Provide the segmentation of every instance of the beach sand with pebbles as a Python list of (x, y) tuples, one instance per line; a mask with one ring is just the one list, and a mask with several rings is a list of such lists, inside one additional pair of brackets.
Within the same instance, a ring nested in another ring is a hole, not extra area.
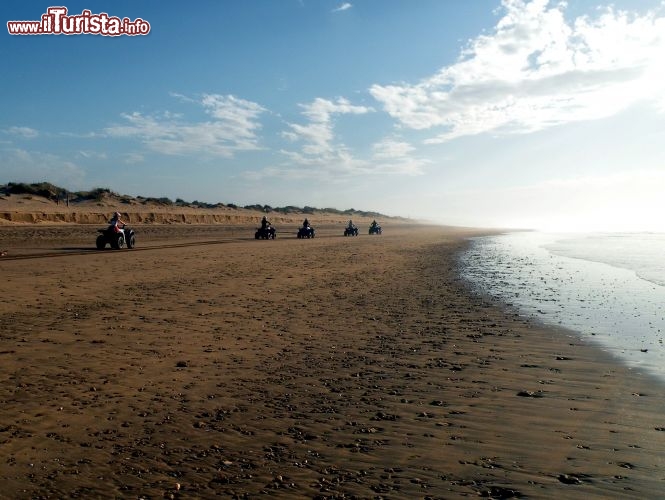
[(253, 498), (263, 495), (281, 498), (655, 498), (665, 495), (665, 412), (662, 385), (627, 368), (570, 333), (539, 326), (467, 291), (457, 276), (456, 254), (474, 230), (387, 224), (379, 236), (342, 237), (342, 223), (321, 221), (314, 240), (295, 239), (295, 224), (279, 226), (276, 241), (254, 241), (254, 225), (138, 225), (136, 250), (94, 252), (95, 225), (6, 225), (0, 228), (0, 245), (8, 254), (0, 259), (0, 473), (2, 498)]

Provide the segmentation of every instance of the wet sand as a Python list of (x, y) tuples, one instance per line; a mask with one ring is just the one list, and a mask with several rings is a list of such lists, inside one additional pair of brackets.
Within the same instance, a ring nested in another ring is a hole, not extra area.
[[(255, 241), (251, 226), (231, 236), (222, 226), (198, 236), (177, 226), (138, 231), (138, 251), (70, 251), (94, 242), (94, 228), (73, 226), (81, 241), (65, 245), (41, 234), (49, 229), (32, 226), (33, 238), (3, 236), (2, 244), (18, 255), (51, 248), (69, 255), (18, 260), (0, 259), (0, 429), (2, 498), (252, 498), (265, 494), (281, 498), (514, 498), (653, 498), (665, 495), (665, 405), (660, 384), (623, 366), (571, 334), (535, 325), (481, 298), (471, 296), (457, 277), (455, 256), (470, 231), (425, 227), (386, 227), (382, 236), (343, 237), (337, 226), (323, 227), (314, 240), (297, 240), (289, 228), (274, 241)], [(204, 240), (214, 243), (169, 248), (164, 242), (194, 243)]]

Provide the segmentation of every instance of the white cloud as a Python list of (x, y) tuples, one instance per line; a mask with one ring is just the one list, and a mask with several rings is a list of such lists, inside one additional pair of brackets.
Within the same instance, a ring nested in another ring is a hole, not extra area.
[(124, 163), (128, 164), (132, 164), (141, 163), (145, 161), (145, 159), (144, 155), (140, 153), (132, 152), (133, 153), (128, 153), (124, 155)]
[(77, 153), (81, 156), (86, 159), (97, 159), (104, 160), (108, 158), (107, 154), (103, 152), (99, 152), (82, 150)]
[(373, 157), (379, 160), (402, 158), (414, 151), (414, 147), (408, 143), (391, 138), (386, 138), (381, 141), (374, 144), (373, 147), (374, 152)]
[(287, 164), (249, 173), (245, 176), (252, 179), (278, 176), (294, 180), (314, 178), (320, 181), (334, 182), (361, 175), (391, 174), (404, 175), (419, 175), (423, 173), (423, 168), (431, 161), (420, 158), (412, 158), (409, 154), (415, 150), (410, 144), (392, 138), (388, 138), (373, 145), (373, 153), (370, 159), (355, 158), (345, 146), (338, 146), (324, 154), (313, 154), (305, 147), (302, 152), (283, 150), (279, 151), (291, 161)]
[(365, 169), (365, 173), (370, 174), (384, 174), (407, 175), (413, 176), (422, 175), (424, 172), (424, 168), (432, 162), (427, 159), (404, 156), (390, 160), (373, 161), (370, 168)]
[(256, 120), (265, 109), (256, 103), (238, 98), (232, 95), (207, 94), (203, 96), (202, 103), (208, 113), (216, 119), (223, 123), (236, 133), (236, 136), (249, 137), (254, 137), (254, 131), (260, 128), (260, 124)]
[(257, 171), (248, 171), (242, 175), (247, 178), (255, 180), (274, 177), (274, 178), (294, 180), (314, 179), (318, 182), (335, 183), (366, 172), (371, 166), (367, 161), (353, 157), (347, 149), (339, 150), (327, 157), (315, 156), (308, 156), (298, 152), (281, 150), (281, 153), (288, 158), (289, 162)]
[(3, 131), (8, 134), (26, 139), (30, 139), (35, 138), (39, 136), (39, 132), (33, 128), (22, 126), (13, 126)]
[(259, 149), (256, 133), (261, 126), (258, 120), (259, 115), (267, 110), (253, 102), (244, 100), (231, 95), (206, 94), (197, 102), (213, 120), (203, 122), (191, 123), (183, 121), (181, 115), (167, 112), (156, 116), (148, 116), (138, 112), (126, 113), (121, 115), (127, 123), (106, 128), (105, 133), (110, 136), (117, 137), (137, 138), (143, 142), (152, 150), (169, 155), (179, 155), (200, 153), (224, 157), (233, 157), (236, 152), (255, 150)]
[(102, 138), (106, 136), (105, 134), (101, 134), (97, 132), (76, 133), (72, 132), (61, 132), (57, 135), (64, 137), (73, 138), (89, 139)]
[[(318, 98), (310, 103), (300, 105), (303, 110), (302, 114), (309, 119), (306, 124), (288, 123), (289, 130), (283, 132), (282, 136), (291, 142), (302, 142), (300, 151), (292, 151), (283, 149), (279, 152), (289, 159), (289, 164), (283, 166), (281, 172), (288, 177), (298, 179), (312, 177), (336, 180), (349, 176), (383, 174), (417, 175), (423, 173), (424, 166), (431, 162), (427, 160), (410, 156), (416, 150), (411, 144), (391, 137), (383, 139), (372, 146), (372, 154), (366, 158), (356, 158), (345, 145), (335, 140), (333, 119), (335, 115), (353, 114), (360, 115), (375, 111), (371, 107), (353, 105), (347, 99), (339, 98), (334, 101)], [(263, 171), (263, 175), (268, 176), (274, 174), (274, 169)]]
[(404, 141), (392, 137), (388, 137), (372, 145), (373, 154), (372, 155), (371, 170), (375, 173), (389, 174), (418, 175), (423, 174), (423, 168), (432, 161), (423, 158), (413, 157), (415, 149), (412, 145)]
[(299, 105), (305, 110), (303, 114), (315, 122), (329, 122), (333, 114), (364, 114), (373, 110), (369, 107), (352, 105), (346, 98), (338, 97), (336, 102), (320, 98), (316, 98), (312, 103), (304, 105)]
[(194, 99), (188, 96), (175, 92), (169, 92), (169, 95), (186, 103), (195, 103), (198, 102)]
[(348, 152), (343, 144), (334, 144), (333, 121), (333, 115), (354, 114), (358, 115), (374, 111), (370, 107), (352, 105), (347, 99), (339, 97), (336, 101), (319, 98), (308, 104), (299, 105), (303, 110), (302, 114), (310, 120), (305, 124), (288, 123), (289, 130), (282, 133), (283, 137), (293, 142), (299, 141), (303, 143), (301, 151), (296, 153), (287, 151), (281, 151), (293, 160), (306, 165), (340, 162)]
[(347, 10), (351, 8), (352, 8), (352, 4), (347, 2), (345, 2), (336, 8), (331, 11), (334, 12), (339, 12)]
[(306, 125), (292, 124), (288, 124), (292, 131), (285, 131), (282, 136), (292, 141), (302, 141), (305, 143), (303, 147), (303, 153), (310, 155), (321, 155), (330, 154), (332, 151), (331, 143), (333, 138), (332, 126), (326, 122), (322, 123), (312, 122)]
[(440, 128), (444, 130), (426, 142), (442, 142), (457, 137), (493, 131), (501, 133), (526, 133), (569, 122), (609, 117), (641, 100), (652, 102), (662, 110), (665, 99), (665, 81), (662, 77), (665, 49), (665, 19), (650, 11), (642, 16), (606, 8), (595, 20), (586, 16), (567, 21), (564, 16), (565, 2), (550, 7), (548, 0), (503, 0), (502, 17), (491, 34), (479, 36), (471, 41), (456, 63), (443, 68), (436, 74), (416, 84), (373, 85), (370, 89), (372, 96), (383, 104), (384, 110), (406, 127), (418, 130)]

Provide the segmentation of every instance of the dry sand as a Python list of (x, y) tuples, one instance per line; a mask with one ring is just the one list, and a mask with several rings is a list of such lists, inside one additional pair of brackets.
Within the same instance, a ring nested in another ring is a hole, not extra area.
[[(653, 498), (665, 496), (665, 418), (662, 385), (627, 368), (568, 333), (540, 327), (467, 292), (456, 276), (455, 257), (469, 231), (424, 227), (385, 227), (382, 236), (341, 237), (341, 225), (328, 225), (312, 240), (296, 240), (294, 227), (280, 228), (276, 241), (254, 241), (252, 226), (137, 226), (137, 250), (92, 252), (95, 226), (2, 227), (0, 245), (9, 252), (0, 261), (0, 450), (0, 495), (4, 498), (192, 498), (273, 496), (283, 498), (451, 498), (483, 496), (493, 498)], [(13, 259), (42, 253), (39, 258)]]

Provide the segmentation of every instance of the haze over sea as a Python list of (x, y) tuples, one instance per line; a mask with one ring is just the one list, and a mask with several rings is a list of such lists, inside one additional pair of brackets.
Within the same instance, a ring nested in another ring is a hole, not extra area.
[(469, 248), (461, 257), (463, 277), (476, 289), (516, 308), (521, 314), (578, 332), (581, 337), (592, 340), (633, 367), (648, 371), (665, 380), (665, 243), (664, 233), (621, 233), (559, 234), (536, 232), (518, 232), (496, 236), (474, 238)]

